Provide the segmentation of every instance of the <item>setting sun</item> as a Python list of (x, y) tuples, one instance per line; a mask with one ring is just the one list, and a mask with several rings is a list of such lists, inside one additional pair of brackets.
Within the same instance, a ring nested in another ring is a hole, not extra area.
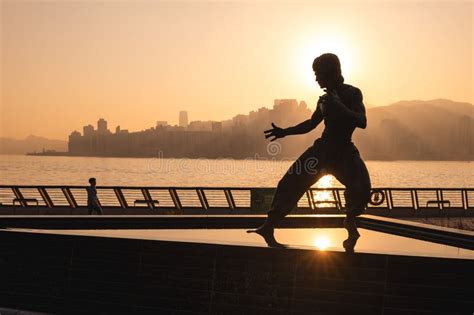
[(314, 246), (318, 248), (320, 250), (324, 250), (328, 248), (330, 244), (330, 243), (329, 239), (325, 236), (320, 236), (316, 238), (314, 242)]
[(331, 34), (325, 33), (326, 34), (307, 35), (298, 45), (298, 51), (296, 54), (295, 61), (297, 64), (296, 68), (297, 70), (295, 74), (307, 88), (313, 88), (318, 85), (315, 81), (315, 76), (311, 67), (315, 58), (325, 53), (333, 53), (337, 55), (341, 62), (342, 71), (344, 76), (351, 76), (353, 72), (353, 60), (355, 52), (348, 40), (339, 34), (335, 33)]

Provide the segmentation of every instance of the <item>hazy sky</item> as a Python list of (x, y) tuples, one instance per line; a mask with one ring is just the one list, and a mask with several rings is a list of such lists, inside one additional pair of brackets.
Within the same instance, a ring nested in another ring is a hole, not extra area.
[(275, 98), (294, 98), (307, 101), (312, 109), (321, 91), (315, 83), (311, 65), (314, 58), (324, 52), (334, 52), (340, 56), (346, 82), (362, 88), (366, 105), (385, 105), (400, 100), (445, 98), (473, 103), (473, 2), (455, 0), (439, 2), (417, 1), (353, 1), (273, 2), (269, 1), (225, 2), (99, 1), (1, 1), (1, 78), (0, 136), (23, 138), (30, 134), (65, 140), (73, 129), (82, 131), (82, 126), (91, 123), (95, 125), (98, 118), (108, 119), (110, 130), (120, 123), (122, 129), (139, 130), (154, 126), (157, 120), (165, 120), (173, 124), (177, 123), (179, 110), (188, 110), (190, 120), (221, 120), (265, 106), (271, 107)]

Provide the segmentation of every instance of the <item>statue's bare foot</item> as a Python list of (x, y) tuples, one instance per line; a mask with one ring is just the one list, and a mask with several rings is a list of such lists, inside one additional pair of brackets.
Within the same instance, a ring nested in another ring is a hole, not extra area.
[(349, 235), (349, 237), (345, 240), (343, 242), (343, 246), (346, 251), (346, 252), (350, 252), (353, 253), (354, 251), (354, 249), (358, 239), (359, 239), (360, 235)]
[(269, 247), (280, 248), (287, 248), (287, 246), (278, 242), (275, 238), (274, 235), (274, 229), (271, 227), (267, 227), (263, 226), (253, 230), (247, 230), (247, 233), (255, 233), (261, 236), (262, 237)]
[(343, 224), (344, 224), (344, 228), (348, 231), (348, 237), (347, 239), (343, 241), (343, 246), (347, 253), (348, 252), (354, 252), (354, 249), (358, 239), (359, 239), (360, 235), (357, 228), (354, 217), (346, 217)]

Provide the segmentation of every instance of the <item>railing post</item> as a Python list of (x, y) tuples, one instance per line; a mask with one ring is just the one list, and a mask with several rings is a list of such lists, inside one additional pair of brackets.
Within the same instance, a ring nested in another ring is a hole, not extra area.
[(444, 204), (443, 201), (444, 201), (443, 192), (440, 188), (439, 190), (440, 198), (440, 209), (445, 210)]
[(342, 204), (341, 195), (340, 197), (341, 189), (337, 188), (336, 190), (337, 200), (341, 211), (344, 208)]
[(208, 201), (206, 197), (203, 189), (196, 189), (197, 194), (200, 201), (201, 205), (205, 211), (206, 210), (210, 207), (209, 206)]
[(40, 194), (43, 200), (48, 207), (48, 208), (52, 208), (54, 205), (54, 204), (48, 194), (45, 188), (46, 187), (38, 187), (38, 191)]
[(386, 189), (387, 203), (388, 203), (389, 211), (390, 212), (393, 208), (392, 192), (391, 189)]
[(309, 188), (306, 192), (307, 199), (308, 201), (308, 206), (311, 208), (309, 209), (313, 209), (313, 206), (311, 202), (310, 195), (310, 190)]
[(229, 205), (232, 210), (235, 209), (235, 204), (233, 198), (229, 189), (224, 189), (224, 193), (226, 197), (227, 201)]
[(441, 195), (440, 190), (436, 189), (436, 194), (438, 203), (438, 207), (439, 211), (438, 210), (438, 215), (441, 215), (442, 211), (441, 210), (443, 209), (442, 205), (443, 207), (441, 200), (442, 202), (442, 198)]
[(178, 210), (181, 210), (182, 208), (181, 201), (180, 203), (179, 197), (176, 192), (174, 188), (170, 188), (169, 190), (168, 188), (171, 197), (175, 206)]
[(23, 201), (24, 198), (21, 192), (18, 187), (12, 187), (12, 190), (15, 195), (15, 197), (19, 200), (20, 204), (22, 207), (26, 207), (27, 206), (26, 202)]
[(150, 202), (148, 204), (149, 208), (153, 210), (155, 207), (155, 206), (152, 201), (152, 198), (147, 188), (142, 188), (141, 190), (145, 200), (149, 201)]
[(416, 189), (414, 189), (414, 192), (415, 204), (417, 211), (420, 208), (418, 196), (418, 190)]
[(314, 192), (313, 194), (314, 189), (312, 188), (309, 189), (310, 199), (312, 211), (313, 209), (316, 213), (316, 206), (314, 198)]
[(469, 198), (468, 191), (469, 190), (465, 189), (466, 205), (466, 210), (468, 210), (470, 206), (469, 202)]
[(414, 194), (414, 190), (412, 189), (410, 189), (410, 194), (412, 203), (413, 213), (414, 214), (415, 214), (417, 209), (416, 210), (416, 206)]
[(114, 188), (114, 191), (119, 202), (122, 208), (128, 208), (128, 204), (120, 188)]
[(339, 199), (338, 200), (337, 188), (333, 188), (331, 189), (333, 197), (333, 198), (335, 202), (336, 208), (339, 210), (341, 210), (341, 203)]
[(461, 192), (462, 202), (462, 206), (464, 210), (467, 210), (468, 209), (467, 204), (467, 191), (466, 189), (462, 189)]
[(73, 195), (68, 187), (63, 187), (65, 188), (62, 188), (63, 193), (65, 196), (68, 202), (72, 208), (77, 208), (77, 203)]

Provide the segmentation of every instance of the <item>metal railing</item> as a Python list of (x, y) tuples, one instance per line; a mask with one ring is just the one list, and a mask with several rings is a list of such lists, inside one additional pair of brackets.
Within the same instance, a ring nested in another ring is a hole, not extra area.
[[(97, 186), (97, 193), (100, 204), (105, 208), (136, 208), (157, 210), (162, 209), (194, 209), (198, 210), (223, 209), (234, 210), (245, 209), (257, 212), (267, 210), (271, 202), (275, 188), (212, 187), (142, 187), (120, 186)], [(371, 195), (371, 200), (368, 209), (376, 209), (389, 211), (399, 209), (407, 209), (413, 211), (425, 209), (438, 210), (467, 210), (474, 209), (474, 188), (373, 188)], [(75, 208), (82, 208), (87, 206), (87, 195), (86, 186), (62, 186), (0, 185), (0, 207), (37, 208), (56, 208), (60, 207)], [(345, 206), (344, 188), (309, 188), (298, 202), (297, 209), (309, 209), (315, 212), (319, 209), (326, 209), (343, 210)]]

